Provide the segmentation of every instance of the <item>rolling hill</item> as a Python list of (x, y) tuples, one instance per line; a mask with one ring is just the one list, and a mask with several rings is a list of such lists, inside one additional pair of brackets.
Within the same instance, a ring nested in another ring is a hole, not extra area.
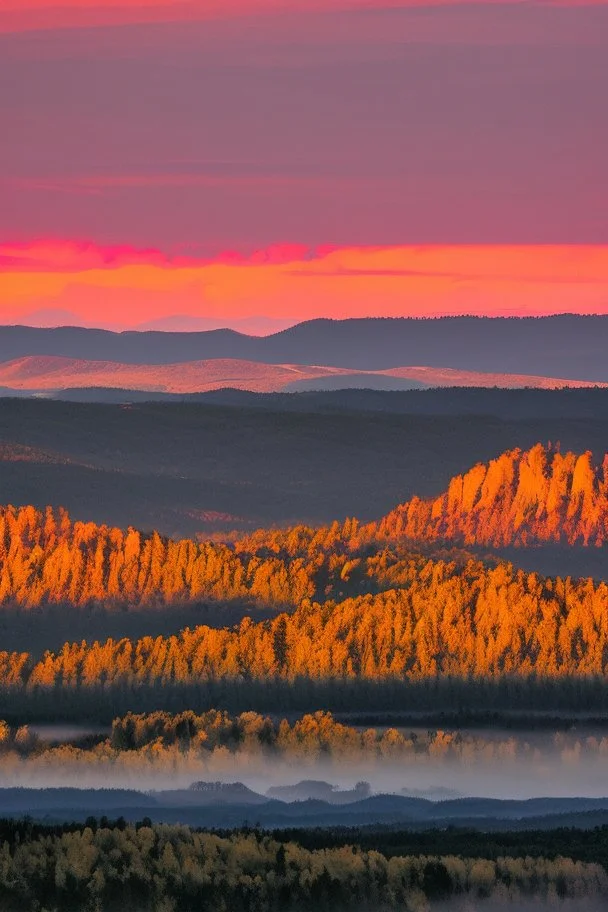
[[(367, 374), (337, 368), (287, 364), (267, 364), (260, 362), (218, 358), (198, 361), (178, 362), (170, 364), (132, 364), (109, 361), (93, 361), (55, 356), (27, 356), (0, 364), (0, 385), (17, 390), (43, 391), (95, 387), (187, 394), (229, 388), (260, 392), (273, 392), (282, 390), (301, 380), (314, 382), (316, 378), (338, 378), (336, 382), (352, 383), (352, 377), (360, 377), (363, 386)], [(395, 376), (395, 387), (410, 388), (424, 385), (404, 376)]]
[(408, 389), (426, 387), (484, 387), (557, 389), (566, 387), (581, 388), (605, 384), (546, 377), (480, 372), (422, 366), (399, 367), (380, 371), (368, 372), (323, 366), (288, 364), (274, 364), (221, 358), (165, 364), (132, 364), (109, 361), (97, 361), (45, 355), (41, 356), (28, 356), (0, 363), (0, 385), (9, 396), (11, 390), (37, 393), (72, 389), (97, 388), (184, 394), (206, 392), (227, 388), (266, 393), (270, 392), (352, 388)]

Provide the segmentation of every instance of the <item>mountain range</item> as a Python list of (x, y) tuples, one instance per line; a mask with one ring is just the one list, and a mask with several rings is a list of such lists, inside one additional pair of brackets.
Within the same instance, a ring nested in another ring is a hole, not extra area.
[[(133, 790), (104, 789), (52, 788), (45, 789), (7, 788), (0, 790), (0, 813), (4, 816), (27, 816), (34, 819), (67, 820), (83, 820), (87, 817), (109, 815), (135, 821), (147, 818), (159, 822), (188, 824), (192, 826), (231, 827), (242, 826), (253, 819), (265, 827), (357, 826), (374, 824), (397, 825), (420, 830), (460, 826), (489, 831), (535, 829), (548, 829), (561, 826), (577, 826), (585, 829), (608, 823), (608, 798), (543, 798), (524, 800), (469, 798), (435, 801), (390, 794), (379, 794), (342, 806), (326, 801), (312, 799), (288, 803), (258, 795), (235, 782), (233, 798), (226, 787), (221, 802), (212, 796), (207, 800), (198, 792), (180, 790), (144, 793)], [(246, 800), (238, 800), (240, 793), (246, 793)]]
[(380, 318), (308, 321), (264, 337), (250, 336), (230, 330), (215, 330), (203, 332), (115, 332), (74, 327), (46, 328), (7, 326), (0, 328), (0, 362), (31, 356), (52, 356), (129, 364), (168, 364), (215, 359), (262, 362), (267, 364), (315, 365), (361, 371), (377, 371), (412, 365), (491, 373), (528, 375), (598, 382), (608, 382), (605, 354), (608, 344), (608, 316), (578, 316), (566, 314), (539, 318), (446, 317), (428, 320), (404, 318)]

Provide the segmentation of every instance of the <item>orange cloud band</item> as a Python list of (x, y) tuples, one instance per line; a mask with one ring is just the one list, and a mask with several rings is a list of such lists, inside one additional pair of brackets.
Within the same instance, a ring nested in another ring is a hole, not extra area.
[(28, 244), (0, 244), (0, 319), (3, 323), (26, 321), (33, 310), (66, 311), (80, 323), (126, 327), (178, 313), (228, 322), (260, 315), (270, 318), (297, 321), (318, 317), (405, 316), (434, 316), (446, 314), (489, 314), (608, 313), (608, 246), (408, 246), (384, 248), (308, 249), (300, 245), (279, 245), (244, 257), (230, 252), (210, 261), (182, 255), (170, 257), (157, 250), (140, 250), (127, 245), (103, 247), (90, 242), (39, 242)]
[[(289, 0), (238, 0), (155, 0), (0, 0), (0, 32), (10, 32), (92, 26), (123, 25), (141, 23), (199, 21), (207, 19), (246, 16), (267, 12), (325, 11), (347, 9), (397, 8), (463, 5), (461, 0), (374, 0)], [(608, 0), (536, 0), (538, 5), (570, 6), (600, 6), (608, 4)], [(522, 0), (468, 0), (479, 5), (506, 3), (520, 4)]]

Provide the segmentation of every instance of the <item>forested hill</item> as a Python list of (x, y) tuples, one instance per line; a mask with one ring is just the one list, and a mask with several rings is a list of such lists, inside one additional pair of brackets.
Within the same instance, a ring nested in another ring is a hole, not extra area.
[(608, 341), (608, 316), (557, 315), (539, 318), (446, 317), (437, 319), (377, 318), (341, 320), (312, 320), (266, 337), (247, 336), (230, 330), (217, 330), (197, 333), (129, 332), (119, 333), (74, 327), (42, 328), (7, 326), (0, 328), (0, 361), (34, 355), (46, 355), (141, 364), (164, 364), (212, 358), (243, 359), (277, 364), (286, 363), (315, 364), (366, 370), (377, 370), (406, 365), (421, 365), (468, 370), (539, 375), (577, 380), (608, 381), (605, 358)]
[[(428, 557), (412, 554), (412, 541), (434, 544), (445, 539), (458, 545), (496, 547), (546, 544), (600, 546), (608, 540), (608, 455), (600, 468), (593, 465), (591, 454), (559, 453), (538, 445), (527, 451), (513, 450), (452, 479), (445, 494), (433, 500), (411, 499), (377, 522), (362, 526), (356, 519), (321, 527), (297, 526), (285, 529), (263, 529), (227, 543), (166, 539), (156, 532), (145, 535), (131, 528), (126, 531), (93, 523), (73, 522), (63, 510), (6, 507), (0, 509), (0, 603), (30, 607), (47, 604), (127, 604), (134, 606), (241, 600), (280, 609), (297, 607), (305, 599), (325, 600), (373, 592), (416, 579)], [(469, 555), (454, 563), (448, 575), (459, 574)]]
[[(446, 494), (433, 501), (412, 500), (376, 524), (362, 525), (355, 519), (327, 526), (266, 529), (226, 542), (181, 540), (71, 520), (64, 511), (5, 507), (0, 510), (0, 603), (17, 616), (33, 608), (61, 606), (66, 618), (90, 608), (144, 610), (215, 604), (218, 622), (225, 607), (242, 606), (239, 626), (195, 626), (176, 635), (66, 644), (54, 653), (0, 651), (0, 699), (13, 702), (17, 695), (44, 692), (52, 702), (62, 690), (72, 698), (77, 691), (146, 686), (156, 701), (159, 687), (197, 688), (205, 680), (234, 691), (233, 681), (264, 688), (273, 680), (289, 687), (296, 678), (326, 688), (323, 699), (338, 695), (343, 681), (408, 685), (426, 681), (484, 680), (488, 682), (540, 680), (559, 685), (559, 697), (587, 702), (591, 695), (578, 686), (594, 687), (608, 672), (608, 584), (600, 581), (543, 576), (488, 557), (482, 560), (436, 542), (442, 538), (494, 545), (554, 542), (585, 545), (604, 545), (608, 532), (608, 457), (596, 468), (589, 454), (560, 453), (537, 445), (527, 452), (511, 451), (452, 480)], [(270, 614), (265, 621), (246, 614), (261, 606)], [(603, 701), (601, 686), (594, 698)]]
[(575, 454), (546, 449), (540, 444), (527, 451), (512, 450), (485, 464), (478, 464), (467, 472), (452, 479), (445, 493), (433, 500), (414, 498), (390, 513), (379, 523), (368, 527), (370, 536), (382, 538), (400, 537), (433, 541), (439, 539), (454, 540), (465, 544), (497, 547), (514, 545), (523, 546), (544, 543), (575, 545), (604, 545), (608, 539), (608, 454), (600, 466), (594, 465), (591, 453)]
[[(199, 688), (204, 681), (216, 689), (188, 694), (188, 705), (197, 710), (201, 700), (238, 698), (240, 683), (247, 688), (247, 707), (251, 708), (261, 689), (284, 709), (286, 693), (293, 688), (292, 698), (330, 706), (346, 682), (371, 683), (377, 706), (411, 708), (402, 700), (409, 685), (430, 683), (437, 707), (441, 680), (459, 706), (466, 695), (456, 684), (538, 681), (538, 693), (546, 684), (562, 708), (605, 709), (604, 679), (608, 671), (608, 585), (587, 580), (544, 579), (503, 564), (491, 570), (473, 562), (461, 569), (439, 560), (421, 563), (393, 560), (385, 553), (361, 568), (365, 571), (376, 567), (378, 592), (321, 604), (303, 600), (296, 612), (257, 622), (246, 616), (237, 627), (219, 629), (201, 625), (172, 636), (70, 643), (37, 659), (32, 653), (0, 652), (0, 708), (14, 712), (28, 694), (48, 694), (56, 712), (62, 689), (76, 712), (77, 693), (94, 692), (101, 700), (100, 689), (128, 691), (141, 686), (154, 689), (152, 706), (137, 698), (130, 708), (160, 708), (171, 704), (171, 688)], [(396, 702), (386, 703), (377, 684), (385, 681)], [(502, 706), (518, 706), (508, 686), (502, 693)], [(488, 705), (467, 702), (468, 707), (488, 709)], [(296, 687), (297, 680), (317, 687)], [(556, 709), (550, 702), (536, 707)], [(415, 701), (417, 710), (429, 706)], [(350, 687), (352, 700), (360, 699)]]

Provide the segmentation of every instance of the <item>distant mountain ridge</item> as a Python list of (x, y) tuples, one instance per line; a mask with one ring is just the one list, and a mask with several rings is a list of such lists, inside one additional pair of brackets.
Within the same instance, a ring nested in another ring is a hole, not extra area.
[(446, 317), (437, 319), (379, 318), (336, 320), (322, 319), (305, 322), (266, 337), (247, 336), (231, 330), (215, 330), (190, 333), (168, 332), (133, 332), (115, 333), (104, 330), (64, 327), (50, 329), (19, 326), (0, 327), (0, 360), (4, 361), (31, 355), (45, 355), (136, 364), (162, 364), (218, 358), (265, 362), (269, 364), (305, 364), (373, 371), (415, 364), (454, 369), (534, 375), (593, 381), (608, 381), (605, 353), (608, 347), (608, 315), (580, 316), (566, 314), (538, 318)]
[(239, 783), (234, 783), (250, 794), (250, 800), (239, 802), (226, 791), (224, 800), (200, 801), (196, 792), (178, 789), (147, 793), (132, 790), (81, 788), (0, 788), (0, 813), (7, 817), (26, 815), (35, 819), (47, 817), (53, 820), (82, 819), (88, 815), (120, 814), (129, 820), (140, 820), (145, 817), (164, 822), (179, 822), (197, 826), (241, 827), (250, 816), (254, 804), (256, 817), (266, 827), (321, 826), (350, 826), (372, 824), (399, 824), (412, 829), (454, 826), (493, 830), (549, 829), (557, 826), (576, 825), (583, 828), (606, 824), (608, 817), (608, 798), (564, 797), (547, 797), (523, 800), (480, 798), (465, 798), (443, 801), (431, 801), (392, 794), (377, 794), (359, 801), (341, 805), (322, 800), (284, 801), (269, 799), (250, 791)]

